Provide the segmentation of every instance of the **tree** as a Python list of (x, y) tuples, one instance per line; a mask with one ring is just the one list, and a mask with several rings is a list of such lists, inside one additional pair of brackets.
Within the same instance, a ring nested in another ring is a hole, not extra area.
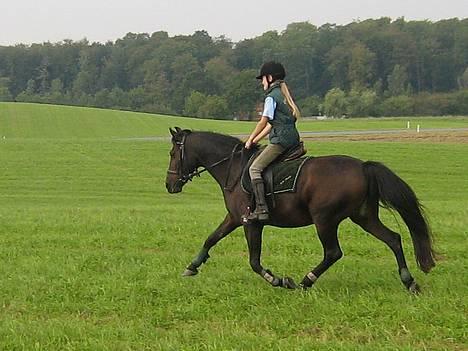
[(139, 86), (128, 91), (127, 94), (130, 108), (133, 110), (141, 110), (143, 106), (149, 105), (152, 101), (152, 97), (147, 95), (145, 90), (143, 86)]
[(87, 94), (94, 93), (95, 87), (95, 76), (91, 73), (87, 71), (80, 71), (77, 76), (73, 84), (73, 90), (74, 94), (78, 96), (82, 94)]
[(468, 89), (468, 67), (467, 67), (464, 72), (459, 78), (459, 87), (463, 89)]
[(346, 95), (344, 91), (338, 88), (333, 88), (325, 95), (323, 106), (324, 112), (327, 116), (334, 117), (340, 117), (344, 116), (347, 110), (347, 104)]
[(80, 56), (78, 64), (79, 66), (79, 72), (73, 84), (73, 88), (74, 94), (79, 95), (85, 94), (88, 95), (95, 94), (95, 92), (99, 90), (98, 83), (103, 64), (106, 60), (107, 48), (100, 44), (93, 44), (80, 52)]
[(97, 82), (99, 89), (108, 88), (106, 89), (111, 89), (114, 87), (119, 87), (123, 89), (129, 87), (126, 69), (128, 59), (125, 54), (125, 49), (118, 47), (114, 47), (110, 56), (111, 57), (105, 57), (103, 65), (99, 78)]
[(226, 90), (229, 81), (235, 73), (234, 67), (230, 66), (226, 59), (220, 57), (216, 57), (209, 60), (205, 65), (206, 81), (208, 86), (205, 90), (209, 93), (218, 94), (222, 94)]
[(190, 95), (186, 98), (185, 103), (184, 112), (183, 110), (184, 115), (189, 116), (199, 116), (199, 111), (200, 107), (204, 104), (207, 98), (207, 96), (197, 91), (192, 91)]
[(49, 89), (50, 82), (49, 63), (48, 57), (43, 57), (42, 61), (38, 69), (37, 81), (39, 84), (39, 93), (41, 94), (45, 94)]
[(379, 108), (380, 110), (379, 114), (383, 116), (410, 116), (414, 114), (414, 102), (412, 98), (407, 96), (401, 95), (403, 96), (397, 96), (391, 97), (387, 99), (381, 104)]
[(35, 81), (33, 79), (29, 79), (27, 83), (26, 89), (24, 91), (17, 95), (16, 99), (17, 101), (26, 102), (32, 102), (36, 99), (34, 99), (35, 95), (36, 85)]
[(206, 62), (219, 54), (219, 48), (223, 45), (216, 45), (222, 43), (222, 39), (216, 44), (208, 33), (207, 31), (201, 30), (196, 32), (188, 38), (188, 42), (193, 46), (192, 55), (197, 59), (200, 64)]
[(440, 93), (432, 94), (426, 93), (422, 93), (411, 97), (413, 98), (414, 112), (417, 115), (437, 116), (444, 115), (453, 115), (457, 113), (456, 98), (456, 94)]
[(468, 115), (468, 89), (464, 90), (462, 90), (457, 92), (455, 95), (456, 102), (455, 107), (456, 105), (456, 114), (461, 115)]
[(13, 101), (13, 97), (9, 89), (9, 87), (10, 79), (5, 77), (0, 77), (0, 101)]
[(214, 95), (207, 97), (205, 103), (199, 108), (198, 112), (198, 116), (207, 118), (224, 119), (229, 119), (228, 114), (228, 106), (227, 101), (222, 97)]
[(327, 70), (332, 80), (333, 87), (334, 86), (344, 90), (348, 89), (349, 85), (349, 76), (348, 72), (349, 70), (350, 54), (348, 49), (345, 44), (341, 44), (334, 47), (326, 54), (327, 66)]
[(113, 107), (109, 95), (109, 90), (107, 89), (102, 89), (95, 94), (95, 102), (96, 106), (102, 107), (105, 108), (109, 108)]
[(170, 105), (171, 85), (167, 77), (167, 73), (164, 69), (163, 65), (159, 59), (152, 59), (145, 62), (143, 68), (144, 75), (143, 86), (145, 89), (145, 93), (148, 97), (145, 107), (148, 110), (152, 112), (168, 113), (172, 112)]
[(246, 39), (236, 44), (231, 55), (231, 62), (234, 67), (240, 70), (254, 69), (258, 69), (264, 61), (277, 60), (280, 58), (275, 55), (281, 54), (278, 52), (279, 40), (279, 34), (275, 31), (269, 31), (264, 33), (260, 36), (254, 39)]
[(255, 78), (257, 71), (255, 70), (244, 70), (237, 75), (233, 76), (228, 85), (225, 97), (227, 101), (229, 109), (232, 115), (238, 115), (250, 118), (255, 110), (256, 103), (260, 100), (261, 94), (261, 90), (256, 81)]
[[(350, 115), (363, 114), (372, 98), (371, 87), (381, 99), (417, 93), (410, 101), (424, 103), (419, 110), (406, 108), (406, 111), (458, 111), (454, 104), (465, 105), (460, 98), (455, 98), (457, 88), (463, 91), (468, 85), (468, 19), (451, 19), (436, 22), (382, 18), (375, 20), (358, 21), (345, 25), (325, 24), (318, 28), (308, 22), (290, 23), (283, 32), (269, 31), (257, 37), (234, 43), (223, 37), (213, 38), (205, 31), (170, 37), (166, 32), (146, 33), (129, 33), (122, 38), (105, 44), (66, 40), (62, 42), (26, 45), (0, 46), (0, 77), (9, 78), (8, 89), (11, 98), (21, 101), (58, 102), (79, 105), (114, 106), (154, 112), (183, 113), (187, 99), (194, 90), (208, 97), (222, 97), (228, 104), (230, 115), (251, 116), (262, 96), (262, 91), (257, 85), (254, 77), (262, 63), (268, 60), (279, 60), (285, 65), (287, 73), (286, 79), (293, 95), (305, 110), (315, 115), (318, 104), (314, 96), (323, 97), (333, 88), (340, 88), (346, 95)], [(393, 110), (396, 99), (383, 103)], [(220, 99), (210, 98), (214, 106), (221, 106)], [(426, 97), (425, 93), (434, 94), (433, 98)], [(5, 96), (5, 82), (1, 93)], [(119, 95), (123, 100), (115, 100)]]
[(188, 116), (193, 116), (207, 118), (228, 119), (228, 105), (226, 99), (222, 97), (214, 95), (210, 95), (208, 96), (200, 92), (196, 91), (192, 91), (192, 93), (186, 98), (185, 103), (184, 114)]
[(109, 103), (112, 108), (116, 108), (121, 109), (130, 110), (130, 104), (131, 106), (130, 100), (127, 93), (120, 88), (116, 87), (114, 87), (110, 92), (108, 96), (109, 98)]
[(375, 75), (375, 54), (371, 51), (362, 43), (358, 42), (352, 48), (350, 53), (351, 55), (351, 60), (349, 65), (348, 78), (351, 83), (351, 86), (355, 89), (363, 89), (369, 87), (371, 84)]
[(179, 113), (182, 112), (185, 100), (192, 90), (203, 90), (204, 83), (203, 80), (203, 73), (199, 64), (195, 58), (190, 53), (186, 53), (178, 57), (177, 56), (171, 66), (172, 75), (172, 79), (171, 83), (172, 87), (172, 93), (171, 104), (173, 109)]
[(352, 117), (357, 117), (370, 116), (375, 114), (375, 107), (377, 100), (377, 94), (373, 91), (368, 89), (362, 90), (352, 89), (349, 94), (347, 101), (347, 114)]
[(61, 103), (63, 98), (63, 91), (64, 87), (62, 82), (61, 79), (57, 78), (53, 80), (52, 80), (51, 84), (50, 93), (50, 101), (54, 103)]
[(317, 27), (307, 22), (289, 24), (279, 39), (280, 44), (278, 58), (287, 65), (287, 80), (290, 85), (294, 87), (294, 93), (297, 98), (303, 98), (319, 91), (319, 78), (318, 80), (319, 65), (315, 47), (317, 46), (318, 34)]
[(407, 93), (409, 89), (408, 84), (408, 76), (405, 68), (399, 65), (395, 65), (392, 74), (388, 76), (388, 88), (387, 92), (389, 96), (394, 96), (403, 95)]
[(321, 111), (320, 107), (322, 103), (322, 99), (318, 96), (314, 95), (298, 101), (298, 105), (300, 108), (301, 112), (303, 116), (315, 116), (319, 115)]

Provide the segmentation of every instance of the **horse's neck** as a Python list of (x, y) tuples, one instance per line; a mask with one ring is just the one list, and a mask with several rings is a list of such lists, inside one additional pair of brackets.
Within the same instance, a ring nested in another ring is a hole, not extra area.
[[(235, 178), (239, 176), (239, 171), (242, 166), (241, 164), (242, 160), (241, 153), (239, 152), (233, 155), (232, 154), (233, 149), (229, 152), (224, 151), (219, 148), (219, 149), (214, 146), (209, 150), (201, 151), (201, 154), (206, 156), (201, 158), (202, 166), (205, 167), (215, 180), (223, 187), (226, 185), (226, 181), (229, 179), (230, 184)], [(212, 166), (218, 162), (224, 159), (224, 161), (214, 166)], [(237, 150), (239, 151), (243, 149)], [(231, 155), (233, 156), (231, 159)]]

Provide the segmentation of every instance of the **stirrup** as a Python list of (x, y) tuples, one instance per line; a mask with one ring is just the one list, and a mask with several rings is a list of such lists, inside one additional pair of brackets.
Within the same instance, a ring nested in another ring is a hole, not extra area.
[(269, 220), (269, 212), (266, 210), (264, 210), (260, 212), (255, 211), (250, 213), (247, 215), (243, 215), (242, 218), (241, 217), (243, 223), (246, 224), (251, 223), (256, 221), (261, 222), (265, 222)]

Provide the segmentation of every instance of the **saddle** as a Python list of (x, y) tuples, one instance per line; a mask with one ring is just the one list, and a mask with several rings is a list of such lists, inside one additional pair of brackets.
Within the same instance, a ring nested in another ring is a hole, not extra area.
[[(306, 161), (313, 156), (304, 156), (307, 152), (301, 140), (299, 145), (291, 149), (287, 150), (274, 161), (264, 170), (262, 175), (265, 185), (265, 191), (267, 196), (271, 196), (275, 194), (286, 192), (296, 192), (296, 182), (302, 167)], [(249, 168), (258, 155), (263, 151), (264, 147), (252, 155), (242, 173), (241, 182), (241, 186), (244, 192), (248, 194), (252, 194), (251, 177), (250, 179)]]
[(299, 158), (303, 156), (307, 153), (307, 150), (305, 149), (303, 141), (301, 141), (298, 145), (288, 149), (275, 160), (274, 160), (272, 164), (279, 162), (294, 160)]

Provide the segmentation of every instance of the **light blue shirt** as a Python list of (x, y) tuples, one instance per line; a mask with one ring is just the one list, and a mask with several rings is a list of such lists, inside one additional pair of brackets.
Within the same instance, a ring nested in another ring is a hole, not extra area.
[(274, 99), (270, 96), (267, 96), (264, 103), (264, 109), (262, 115), (263, 116), (268, 117), (269, 120), (273, 120), (276, 107), (277, 104), (276, 103)]

